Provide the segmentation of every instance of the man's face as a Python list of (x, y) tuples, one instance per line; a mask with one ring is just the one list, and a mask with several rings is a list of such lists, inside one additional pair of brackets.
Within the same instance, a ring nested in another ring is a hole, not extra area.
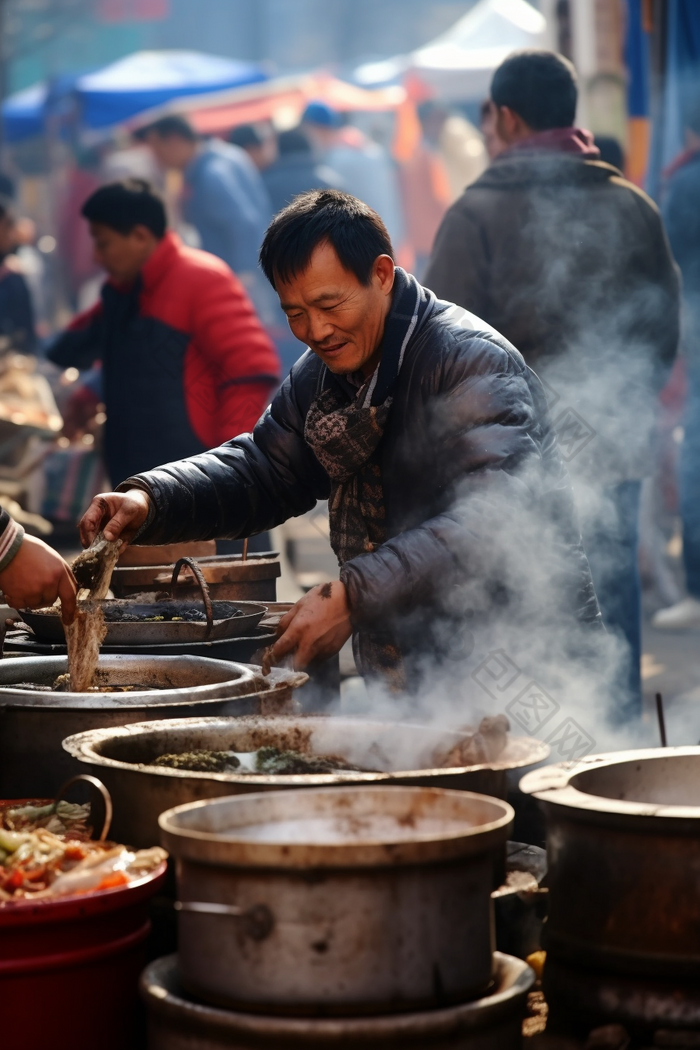
[(160, 167), (165, 170), (173, 169), (184, 170), (192, 159), (196, 151), (196, 144), (178, 135), (161, 136), (158, 132), (151, 131), (145, 138), (146, 143), (151, 149)]
[(127, 234), (122, 234), (110, 227), (100, 223), (90, 222), (90, 231), (93, 241), (93, 253), (95, 261), (118, 283), (132, 283), (137, 277), (143, 265), (159, 242), (154, 234), (144, 226), (136, 226)]
[(362, 285), (354, 274), (343, 267), (333, 247), (328, 242), (323, 242), (314, 249), (307, 269), (285, 282), (276, 279), (276, 290), (294, 336), (313, 350), (333, 373), (344, 375), (359, 371), (369, 376), (378, 363), (385, 319), (389, 311), (394, 278), (394, 265), (389, 256), (383, 255), (376, 259), (369, 286)]

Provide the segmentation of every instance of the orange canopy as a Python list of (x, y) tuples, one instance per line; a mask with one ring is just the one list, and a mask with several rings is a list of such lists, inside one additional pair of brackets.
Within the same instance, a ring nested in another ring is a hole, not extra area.
[(396, 108), (406, 99), (404, 87), (394, 86), (377, 89), (365, 89), (338, 79), (329, 74), (322, 73), (281, 78), (262, 83), (211, 94), (179, 99), (142, 114), (132, 123), (132, 127), (145, 125), (169, 113), (185, 113), (198, 133), (212, 135), (223, 133), (238, 125), (275, 118), (285, 126), (293, 126), (300, 118), (309, 101), (321, 100), (337, 111), (384, 111)]

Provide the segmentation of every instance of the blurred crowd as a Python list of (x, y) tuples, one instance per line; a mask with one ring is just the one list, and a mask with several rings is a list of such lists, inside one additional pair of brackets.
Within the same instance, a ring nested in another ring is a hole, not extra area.
[[(192, 455), (252, 427), (300, 353), (275, 294), (258, 267), (258, 249), (271, 218), (297, 195), (313, 189), (343, 190), (377, 210), (390, 234), (396, 261), (439, 296), (480, 317), (513, 343), (545, 383), (557, 434), (575, 486), (578, 514), (605, 621), (630, 644), (629, 696), (638, 704), (642, 581), (653, 591), (658, 627), (700, 626), (700, 104), (686, 112), (686, 149), (666, 171), (660, 209), (624, 177), (625, 157), (618, 141), (595, 138), (575, 125), (576, 91), (567, 62), (543, 52), (537, 69), (517, 54), (499, 69), (474, 125), (460, 109), (428, 100), (380, 120), (335, 111), (324, 101), (309, 102), (298, 126), (279, 131), (272, 121), (237, 126), (224, 138), (201, 139), (185, 116), (171, 115), (139, 128), (130, 143), (75, 152), (63, 177), (54, 237), (37, 246), (31, 221), (23, 216), (11, 177), (0, 176), (0, 323), (5, 369), (27, 370), (17, 354), (37, 357), (37, 375), (48, 380), (57, 403), (31, 431), (45, 460), (39, 496), (25, 497), (19, 515), (71, 523), (107, 474), (112, 484), (165, 461)], [(9, 476), (0, 488), (12, 500), (23, 490), (10, 476), (30, 453), (0, 434), (0, 457)], [(670, 570), (665, 550), (678, 539), (675, 520), (681, 521), (685, 590)], [(61, 434), (51, 431), (51, 412), (63, 419)]]

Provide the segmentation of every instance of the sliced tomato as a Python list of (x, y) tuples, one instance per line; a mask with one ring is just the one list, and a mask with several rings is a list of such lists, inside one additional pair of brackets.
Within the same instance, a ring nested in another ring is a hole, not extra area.
[(129, 880), (128, 876), (123, 871), (116, 871), (104, 877), (95, 889), (100, 890), (112, 888), (128, 884)]

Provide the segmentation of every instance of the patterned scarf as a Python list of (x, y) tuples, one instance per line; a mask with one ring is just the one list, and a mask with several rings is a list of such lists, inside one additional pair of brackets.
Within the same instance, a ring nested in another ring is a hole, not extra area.
[[(345, 378), (326, 372), (323, 383), (329, 382), (310, 406), (305, 423), (305, 439), (332, 481), (329, 503), (330, 541), (340, 565), (364, 553), (371, 553), (386, 540), (385, 511), (379, 447), (389, 416), (395, 388), (408, 344), (429, 305), (429, 295), (412, 276), (397, 267), (391, 308), (385, 324), (380, 364), (357, 391)], [(378, 673), (388, 678), (399, 688), (402, 683), (401, 659), (397, 647), (388, 636), (365, 632), (355, 640), (355, 656), (362, 673)]]

